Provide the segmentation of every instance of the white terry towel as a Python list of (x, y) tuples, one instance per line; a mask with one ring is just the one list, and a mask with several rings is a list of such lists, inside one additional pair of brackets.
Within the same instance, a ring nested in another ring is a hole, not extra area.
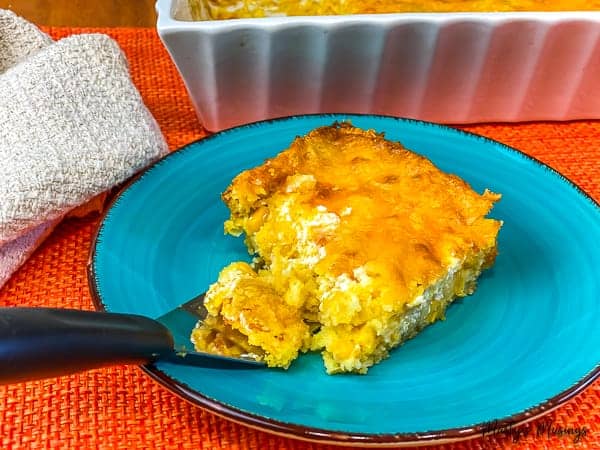
[(156, 123), (130, 78), (125, 58), (117, 44), (107, 36), (98, 34), (78, 35), (54, 42), (33, 25), (7, 11), (0, 10), (0, 287), (34, 250), (61, 218), (71, 210), (125, 180), (169, 151)]

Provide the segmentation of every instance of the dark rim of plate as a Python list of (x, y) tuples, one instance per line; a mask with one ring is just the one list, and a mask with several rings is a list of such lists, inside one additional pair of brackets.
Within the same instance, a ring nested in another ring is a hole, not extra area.
[[(205, 396), (183, 383), (169, 376), (153, 364), (140, 366), (147, 374), (181, 398), (193, 404), (232, 421), (264, 431), (287, 437), (322, 443), (381, 447), (419, 445), (459, 441), (483, 436), (490, 427), (489, 422), (456, 428), (408, 433), (387, 434), (357, 433), (349, 433), (303, 426), (271, 419), (241, 410)], [(188, 148), (194, 147), (224, 134), (241, 129), (256, 127), (275, 122), (282, 122), (305, 118), (316, 118), (331, 119), (332, 123), (357, 118), (378, 118), (412, 123), (441, 128), (445, 130), (486, 141), (506, 151), (513, 152), (547, 170), (574, 189), (600, 211), (600, 204), (587, 194), (581, 187), (538, 159), (505, 144), (483, 136), (449, 126), (420, 120), (375, 114), (362, 114), (329, 113), (325, 114), (307, 114), (281, 117), (244, 124), (217, 132), (190, 143), (175, 151), (169, 153), (127, 181), (112, 198), (102, 215), (99, 225), (92, 239), (87, 266), (87, 277), (93, 303), (97, 310), (107, 311), (99, 293), (94, 265), (98, 242), (106, 219), (110, 211), (122, 194), (147, 173), (170, 158)], [(515, 414), (493, 421), (494, 430), (514, 428), (541, 417), (567, 402), (590, 386), (600, 375), (600, 361), (594, 369), (572, 386), (553, 397), (537, 405)]]

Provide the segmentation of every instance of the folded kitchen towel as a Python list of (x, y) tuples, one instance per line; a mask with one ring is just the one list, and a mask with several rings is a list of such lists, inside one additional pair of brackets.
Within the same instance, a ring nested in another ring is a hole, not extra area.
[(33, 54), (52, 43), (52, 39), (32, 24), (14, 14), (10, 11), (0, 9), (0, 73), (1, 73)]
[[(52, 43), (51, 38), (41, 31), (37, 27), (7, 10), (0, 10), (0, 74), (24, 59)], [(4, 244), (0, 244), (0, 288), (11, 275), (31, 254), (43, 240), (52, 230), (60, 219), (55, 219), (41, 224), (18, 238)]]
[(125, 58), (117, 44), (107, 36), (98, 34), (78, 35), (54, 42), (37, 28), (9, 12), (0, 10), (0, 287), (24, 261), (61, 218), (71, 210), (123, 181), (167, 152), (167, 145), (156, 123), (130, 78)]

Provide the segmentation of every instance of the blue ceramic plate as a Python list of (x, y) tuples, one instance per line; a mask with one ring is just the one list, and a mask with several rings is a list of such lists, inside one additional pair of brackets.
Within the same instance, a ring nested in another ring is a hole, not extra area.
[(294, 138), (316, 127), (347, 119), (357, 126), (376, 130), (429, 158), (443, 170), (460, 175), (480, 192), (487, 187), (504, 195), (490, 215), (505, 221), (499, 236), (499, 255), (493, 268), (482, 276), (476, 293), (451, 305), (446, 320), (431, 326), (392, 353), (389, 359), (370, 369), (368, 375), (326, 375), (319, 354), (302, 355), (288, 371), (273, 369), (236, 370), (195, 368), (163, 363), (144, 368), (155, 378), (182, 397), (213, 412), (245, 424), (281, 434), (318, 441), (381, 445), (452, 441), (480, 435), (490, 422), (517, 425), (550, 411), (589, 385), (600, 374), (600, 276), (600, 208), (588, 196), (553, 170), (515, 150), (485, 138), (430, 123), (379, 116), (343, 115), (314, 115), (262, 122), (227, 130), (190, 145), (166, 157), (138, 177), (121, 192), (100, 225), (90, 265), (90, 281), (99, 309), (157, 317), (207, 289), (223, 266), (234, 260), (249, 258), (241, 239), (223, 235), (223, 222), (229, 215), (219, 196), (238, 172), (260, 164), (287, 147)]

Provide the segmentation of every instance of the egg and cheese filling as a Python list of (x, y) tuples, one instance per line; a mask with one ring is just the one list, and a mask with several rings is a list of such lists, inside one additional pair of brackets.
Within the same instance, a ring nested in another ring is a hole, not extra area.
[[(205, 305), (209, 313), (208, 321), (198, 324), (191, 337), (198, 350), (219, 349), (222, 353), (241, 351), (256, 355), (270, 366), (286, 367), (304, 351), (321, 351), (328, 373), (352, 372), (363, 373), (388, 355), (389, 350), (417, 334), (425, 326), (443, 318), (446, 307), (454, 298), (471, 294), (481, 271), (492, 265), (496, 254), (496, 237), (502, 222), (485, 217), (500, 196), (491, 192), (477, 193), (458, 177), (441, 172), (427, 159), (371, 130), (363, 130), (344, 123), (316, 129), (304, 136), (296, 138), (289, 148), (260, 166), (238, 174), (222, 197), (232, 213), (225, 225), (225, 232), (238, 236), (242, 234), (255, 263), (236, 262), (225, 268), (206, 294)], [(229, 334), (237, 344), (223, 345)]]

